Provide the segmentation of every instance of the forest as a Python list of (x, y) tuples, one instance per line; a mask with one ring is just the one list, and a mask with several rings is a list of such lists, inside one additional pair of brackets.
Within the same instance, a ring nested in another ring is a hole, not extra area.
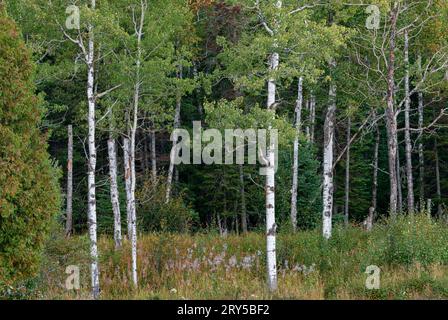
[(250, 299), (448, 299), (448, 153), (448, 0), (0, 0), (0, 299)]

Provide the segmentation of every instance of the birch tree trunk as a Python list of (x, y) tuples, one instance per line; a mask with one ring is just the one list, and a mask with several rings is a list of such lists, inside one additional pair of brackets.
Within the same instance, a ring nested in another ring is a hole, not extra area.
[(316, 99), (313, 93), (311, 93), (310, 102), (310, 141), (313, 145), (314, 142), (315, 128), (315, 113), (316, 103)]
[(347, 143), (346, 157), (345, 178), (345, 195), (344, 216), (344, 220), (345, 226), (348, 226), (349, 220), (349, 201), (350, 179), (350, 151), (351, 129), (351, 119), (352, 118), (348, 117), (347, 130), (347, 135), (346, 139)]
[(372, 203), (370, 208), (369, 209), (369, 216), (367, 222), (367, 230), (369, 231), (372, 229), (373, 223), (375, 217), (375, 213), (377, 209), (377, 200), (378, 178), (378, 158), (380, 139), (380, 133), (378, 125), (375, 126), (376, 132), (375, 139), (374, 154), (373, 163), (374, 171), (373, 169), (372, 190)]
[(405, 40), (405, 44), (404, 61), (406, 66), (405, 77), (405, 133), (405, 146), (406, 168), (407, 194), (407, 202), (408, 212), (413, 215), (414, 212), (414, 196), (413, 183), (412, 150), (412, 145), (410, 131), (410, 106), (411, 102), (410, 97), (409, 57), (409, 43), (408, 30), (405, 30), (404, 36)]
[[(177, 142), (177, 135), (173, 135), (173, 142), (172, 140), (173, 146), (170, 155), (170, 162), (168, 172), (166, 191), (166, 204), (170, 201), (172, 185), (173, 178), (174, 172), (174, 162), (177, 151), (175, 147), (174, 146)], [(174, 127), (173, 125), (174, 130), (178, 129), (180, 126), (180, 120), (181, 102), (181, 98), (179, 93), (178, 95), (176, 103), (174, 122)], [(182, 68), (183, 67), (179, 66), (178, 77), (180, 79), (182, 79)]]
[(386, 124), (388, 143), (389, 181), (390, 179), (390, 201), (389, 208), (391, 216), (396, 216), (397, 212), (397, 194), (398, 190), (397, 171), (397, 120), (394, 106), (395, 68), (396, 27), (398, 15), (398, 5), (396, 1), (390, 15), (390, 28), (389, 51), (387, 76), (386, 117)]
[(436, 193), (438, 201), (438, 203), (437, 216), (440, 218), (442, 216), (441, 197), (441, 190), (440, 171), (439, 161), (438, 150), (438, 142), (436, 138), (434, 144), (435, 161), (435, 165), (436, 183)]
[(73, 205), (72, 207), (73, 201), (73, 130), (72, 125), (68, 125), (68, 141), (67, 174), (67, 197), (66, 212), (66, 224), (65, 233), (67, 237), (71, 236), (73, 228)]
[[(88, 28), (88, 47), (86, 63), (87, 63), (87, 87), (88, 109), (88, 153), (89, 157), (88, 166), (88, 224), (90, 244), (91, 268), (91, 281), (93, 298), (98, 300), (100, 293), (99, 273), (98, 260), (97, 237), (96, 195), (96, 185), (95, 181), (96, 159), (95, 130), (95, 108), (96, 104), (94, 92), (94, 48), (95, 50), (93, 26), (89, 23)], [(95, 0), (91, 0), (91, 9), (95, 11)]]
[[(424, 200), (425, 196), (424, 189), (424, 151), (422, 139), (423, 137), (423, 129), (424, 117), (423, 110), (424, 105), (423, 94), (420, 90), (418, 93), (418, 117), (419, 139), (418, 151), (419, 157), (419, 189), (420, 187), (419, 196), (419, 200), (421, 211), (424, 206)], [(421, 71), (421, 56), (418, 57), (419, 64), (419, 68)]]
[(130, 202), (131, 244), (132, 279), (134, 287), (137, 287), (138, 283), (137, 274), (137, 243), (136, 210), (136, 201), (135, 197), (136, 181), (136, 170), (135, 166), (136, 148), (136, 134), (138, 123), (138, 116), (140, 92), (141, 80), (140, 72), (142, 51), (141, 44), (146, 7), (146, 1), (141, 0), (141, 12), (139, 26), (135, 25), (135, 28), (137, 40), (137, 47), (136, 68), (133, 103), (133, 116), (130, 134), (130, 152), (129, 156), (130, 164)]
[(325, 239), (330, 239), (332, 232), (332, 222), (333, 200), (333, 193), (334, 189), (333, 178), (333, 163), (334, 141), (334, 127), (336, 107), (336, 85), (332, 83), (329, 90), (329, 102), (324, 125), (324, 133), (323, 178), (323, 212), (322, 216), (323, 222), (323, 235)]
[(242, 164), (240, 164), (239, 167), (240, 184), (241, 184), (240, 190), (241, 196), (241, 224), (243, 232), (243, 233), (247, 233), (248, 229), (247, 228), (247, 220), (246, 199), (245, 195), (244, 174), (244, 169)]
[[(266, 196), (266, 221), (267, 243), (267, 260), (268, 282), (268, 288), (272, 291), (277, 290), (277, 279), (276, 256), (276, 233), (275, 210), (275, 144), (270, 143), (267, 153), (266, 182), (265, 192)], [(273, 119), (275, 116), (276, 86), (274, 78), (269, 78), (268, 83), (268, 88), (267, 107), (273, 114)], [(278, 69), (279, 61), (279, 54), (275, 52), (271, 54), (269, 64), (270, 71), (274, 71)], [(269, 132), (271, 128), (270, 125), (269, 128)]]
[(125, 173), (124, 175), (125, 185), (126, 197), (127, 231), (127, 238), (130, 242), (132, 238), (132, 224), (131, 220), (132, 214), (132, 209), (131, 205), (132, 201), (131, 190), (131, 173), (130, 146), (130, 142), (128, 138), (123, 138), (123, 151), (124, 169)]
[(294, 141), (293, 169), (292, 185), (291, 194), (291, 209), (290, 218), (293, 231), (295, 233), (297, 226), (297, 200), (298, 178), (298, 173), (299, 141), (299, 137), (301, 130), (301, 118), (303, 98), (303, 79), (304, 78), (300, 77), (298, 83), (298, 96), (296, 102), (295, 111), (295, 115), (296, 123), (295, 121), (296, 135)]
[(156, 149), (156, 136), (154, 128), (152, 131), (151, 129), (151, 165), (152, 177), (154, 180), (155, 181), (157, 177), (157, 168)]
[(116, 143), (111, 134), (108, 143), (109, 168), (110, 180), (110, 193), (113, 212), (114, 218), (114, 236), (115, 248), (117, 249), (121, 248), (122, 243), (121, 222), (121, 218), (119, 202), (119, 196), (117, 178), (117, 171), (116, 148)]
[(397, 205), (399, 214), (400, 213), (401, 213), (403, 208), (403, 204), (402, 185), (402, 178), (401, 173), (400, 156), (399, 149), (397, 146), (396, 163), (397, 183), (397, 193), (398, 201), (397, 199), (398, 204)]

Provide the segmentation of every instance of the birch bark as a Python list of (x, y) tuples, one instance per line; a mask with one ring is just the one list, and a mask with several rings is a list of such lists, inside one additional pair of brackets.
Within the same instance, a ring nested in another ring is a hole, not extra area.
[(293, 167), (293, 171), (291, 195), (291, 211), (290, 215), (291, 225), (294, 233), (297, 228), (297, 200), (298, 178), (298, 169), (299, 137), (301, 130), (301, 118), (303, 99), (303, 79), (304, 78), (300, 77), (298, 83), (298, 94), (296, 102), (295, 111), (295, 121), (296, 135), (294, 141)]
[(67, 237), (71, 236), (73, 228), (73, 205), (72, 207), (73, 201), (73, 130), (72, 125), (68, 125), (68, 147), (67, 170), (67, 193), (66, 216), (66, 225), (65, 232)]

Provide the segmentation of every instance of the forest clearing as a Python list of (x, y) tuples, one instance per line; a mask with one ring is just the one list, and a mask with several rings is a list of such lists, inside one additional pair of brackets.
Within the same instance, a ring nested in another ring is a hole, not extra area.
[(0, 299), (11, 300), (333, 300), (448, 300), (448, 1), (442, 0), (83, 0), (0, 0)]

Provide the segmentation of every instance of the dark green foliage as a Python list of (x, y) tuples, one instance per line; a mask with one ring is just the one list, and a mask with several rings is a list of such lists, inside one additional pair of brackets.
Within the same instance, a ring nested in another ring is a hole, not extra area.
[(24, 44), (21, 34), (12, 21), (0, 7), (0, 163), (0, 283), (10, 283), (32, 276), (36, 273), (44, 241), (47, 235), (49, 222), (58, 211), (60, 203), (57, 179), (58, 175), (49, 158), (47, 151), (46, 136), (40, 132), (39, 127), (43, 113), (42, 102), (34, 93), (34, 87), (32, 79), (33, 71), (33, 65), (30, 60), (30, 55)]

